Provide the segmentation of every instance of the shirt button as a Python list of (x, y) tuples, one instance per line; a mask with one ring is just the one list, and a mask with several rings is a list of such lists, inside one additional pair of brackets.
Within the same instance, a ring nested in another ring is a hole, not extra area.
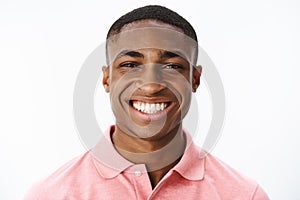
[(141, 174), (141, 171), (138, 171), (138, 170), (134, 172), (135, 176), (137, 176), (137, 177), (141, 176), (142, 172)]

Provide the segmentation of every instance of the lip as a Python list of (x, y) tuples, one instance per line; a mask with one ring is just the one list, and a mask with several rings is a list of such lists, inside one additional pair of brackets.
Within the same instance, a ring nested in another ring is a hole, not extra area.
[[(175, 102), (165, 98), (147, 98), (141, 97), (143, 98), (131, 98), (128, 102), (130, 113), (134, 114), (136, 116), (143, 121), (158, 121), (163, 119), (167, 117), (167, 115), (170, 111), (175, 106)], [(139, 111), (133, 107), (132, 102), (133, 101), (141, 101), (147, 103), (168, 103), (168, 106), (163, 110), (159, 111), (155, 113), (149, 114)]]

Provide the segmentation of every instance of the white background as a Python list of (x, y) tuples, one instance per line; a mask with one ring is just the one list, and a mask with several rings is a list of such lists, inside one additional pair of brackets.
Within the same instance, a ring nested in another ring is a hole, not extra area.
[[(300, 100), (299, 88), (300, 82), (300, 63), (299, 59), (300, 45), (300, 2), (296, 0), (272, 0), (267, 1), (255, 0), (250, 1), (230, 0), (224, 1), (220, 0), (198, 1), (196, 4), (190, 1), (126, 1), (106, 1), (105, 4), (98, 1), (43, 1), (0, 0), (0, 151), (0, 199), (21, 199), (33, 183), (49, 174), (72, 158), (86, 151), (76, 133), (72, 111), (72, 97), (76, 77), (84, 61), (91, 52), (104, 41), (106, 33), (111, 24), (121, 15), (141, 5), (154, 4), (164, 5), (176, 11), (190, 21), (198, 34), (199, 42), (214, 62), (222, 78), (226, 94), (226, 119), (221, 138), (212, 153), (226, 162), (236, 169), (259, 182), (272, 199), (300, 199), (299, 187), (300, 183), (300, 130), (299, 126)], [(201, 104), (201, 93), (204, 99), (208, 96), (203, 84), (197, 94)], [(105, 95), (98, 103), (106, 108), (108, 103)], [(109, 113), (103, 112), (99, 115), (109, 115)]]

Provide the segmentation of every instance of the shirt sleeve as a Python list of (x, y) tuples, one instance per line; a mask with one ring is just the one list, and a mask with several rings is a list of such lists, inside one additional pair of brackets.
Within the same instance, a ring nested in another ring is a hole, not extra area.
[(255, 192), (254, 192), (252, 197), (251, 200), (270, 200), (270, 199), (266, 193), (262, 188), (260, 185), (257, 185)]

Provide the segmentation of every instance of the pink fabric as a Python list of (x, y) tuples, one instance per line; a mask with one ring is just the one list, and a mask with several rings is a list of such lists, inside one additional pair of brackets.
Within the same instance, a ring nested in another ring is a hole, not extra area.
[(108, 129), (105, 135), (95, 148), (81, 156), (72, 160), (63, 166), (47, 178), (34, 186), (28, 193), (24, 199), (28, 200), (98, 200), (139, 199), (143, 200), (150, 199), (180, 199), (223, 200), (267, 200), (269, 199), (261, 187), (254, 181), (243, 176), (221, 161), (209, 154), (202, 158), (200, 156), (200, 150), (192, 141), (188, 133), (187, 135), (187, 147), (181, 160), (174, 168), (170, 170), (153, 190), (146, 170), (144, 164), (134, 164), (128, 161), (118, 154), (111, 143), (110, 136), (110, 129)]

